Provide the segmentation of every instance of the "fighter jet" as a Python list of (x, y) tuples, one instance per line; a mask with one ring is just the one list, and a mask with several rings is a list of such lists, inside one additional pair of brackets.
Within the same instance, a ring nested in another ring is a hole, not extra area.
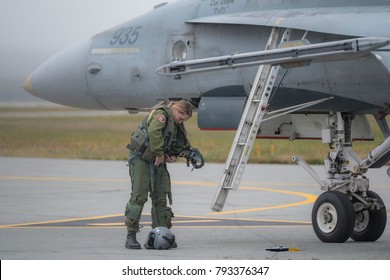
[[(33, 95), (51, 102), (74, 107), (108, 110), (126, 110), (133, 113), (147, 110), (158, 103), (183, 99), (189, 100), (198, 112), (198, 124), (201, 129), (233, 129), (237, 131), (212, 207), (213, 211), (222, 211), (229, 191), (237, 189), (255, 138), (304, 139), (317, 139), (330, 146), (329, 155), (324, 159), (325, 179), (318, 174), (298, 155), (292, 157), (320, 186), (323, 191), (314, 204), (311, 217), (314, 231), (322, 242), (344, 242), (350, 237), (356, 241), (374, 241), (379, 239), (386, 227), (387, 217), (386, 207), (378, 194), (369, 189), (369, 181), (365, 174), (369, 168), (383, 167), (390, 159), (390, 131), (386, 118), (390, 110), (390, 2), (385, 0), (178, 0), (172, 3), (162, 3), (146, 14), (95, 35), (63, 51), (40, 66), (25, 81), (24, 88)], [(362, 159), (353, 151), (353, 141), (374, 139), (366, 115), (374, 116), (383, 134), (385, 140)]]

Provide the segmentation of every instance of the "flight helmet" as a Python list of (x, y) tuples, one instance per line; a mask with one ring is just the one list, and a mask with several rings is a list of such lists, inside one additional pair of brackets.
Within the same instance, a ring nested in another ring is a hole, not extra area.
[(148, 249), (159, 249), (157, 250), (166, 249), (171, 249), (175, 242), (175, 235), (168, 228), (164, 227), (157, 227), (153, 229), (152, 229), (148, 235), (146, 242), (144, 246)]

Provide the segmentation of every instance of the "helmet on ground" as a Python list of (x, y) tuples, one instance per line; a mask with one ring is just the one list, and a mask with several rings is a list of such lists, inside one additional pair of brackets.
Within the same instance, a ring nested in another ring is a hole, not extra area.
[(152, 229), (148, 235), (145, 245), (146, 249), (159, 249), (157, 250), (166, 249), (171, 249), (175, 242), (175, 235), (168, 228), (164, 227), (157, 227), (153, 229)]

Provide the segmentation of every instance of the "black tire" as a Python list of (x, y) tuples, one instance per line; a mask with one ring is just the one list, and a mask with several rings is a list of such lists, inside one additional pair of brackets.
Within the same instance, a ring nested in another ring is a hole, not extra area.
[[(371, 198), (377, 199), (378, 203), (383, 206), (378, 210), (366, 210), (355, 213), (355, 224), (354, 229), (351, 235), (351, 238), (356, 241), (360, 241), (371, 242), (375, 241), (380, 238), (384, 231), (386, 227), (387, 219), (387, 213), (386, 208), (382, 200), (379, 195), (372, 191), (368, 190), (366, 195)], [(356, 199), (353, 200), (353, 205), (358, 206), (362, 203)]]
[(355, 221), (355, 217), (353, 205), (349, 198), (344, 194), (338, 191), (329, 191), (320, 195), (317, 199), (313, 207), (312, 214), (312, 222), (313, 228), (318, 238), (323, 242), (342, 243), (346, 241), (351, 235), (354, 228)]

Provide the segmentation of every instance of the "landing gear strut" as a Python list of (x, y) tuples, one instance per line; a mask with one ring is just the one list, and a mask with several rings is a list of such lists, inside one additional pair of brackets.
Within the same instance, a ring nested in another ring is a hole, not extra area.
[(325, 192), (318, 197), (313, 207), (312, 214), (312, 222), (313, 228), (317, 236), (321, 241), (339, 243), (345, 242), (350, 237), (356, 241), (376, 241), (383, 233), (385, 229), (387, 220), (387, 214), (385, 205), (379, 195), (369, 189), (369, 180), (364, 175), (370, 166), (374, 164), (390, 151), (390, 137), (387, 136), (384, 142), (372, 150), (366, 158), (362, 160), (353, 152), (352, 148), (351, 125), (354, 115), (349, 113), (345, 114), (339, 113), (329, 115), (329, 129), (322, 131), (323, 142), (329, 144), (333, 149), (328, 155), (324, 162), (326, 179), (321, 179), (315, 171), (299, 156), (294, 156), (293, 160), (306, 170), (321, 186)]

